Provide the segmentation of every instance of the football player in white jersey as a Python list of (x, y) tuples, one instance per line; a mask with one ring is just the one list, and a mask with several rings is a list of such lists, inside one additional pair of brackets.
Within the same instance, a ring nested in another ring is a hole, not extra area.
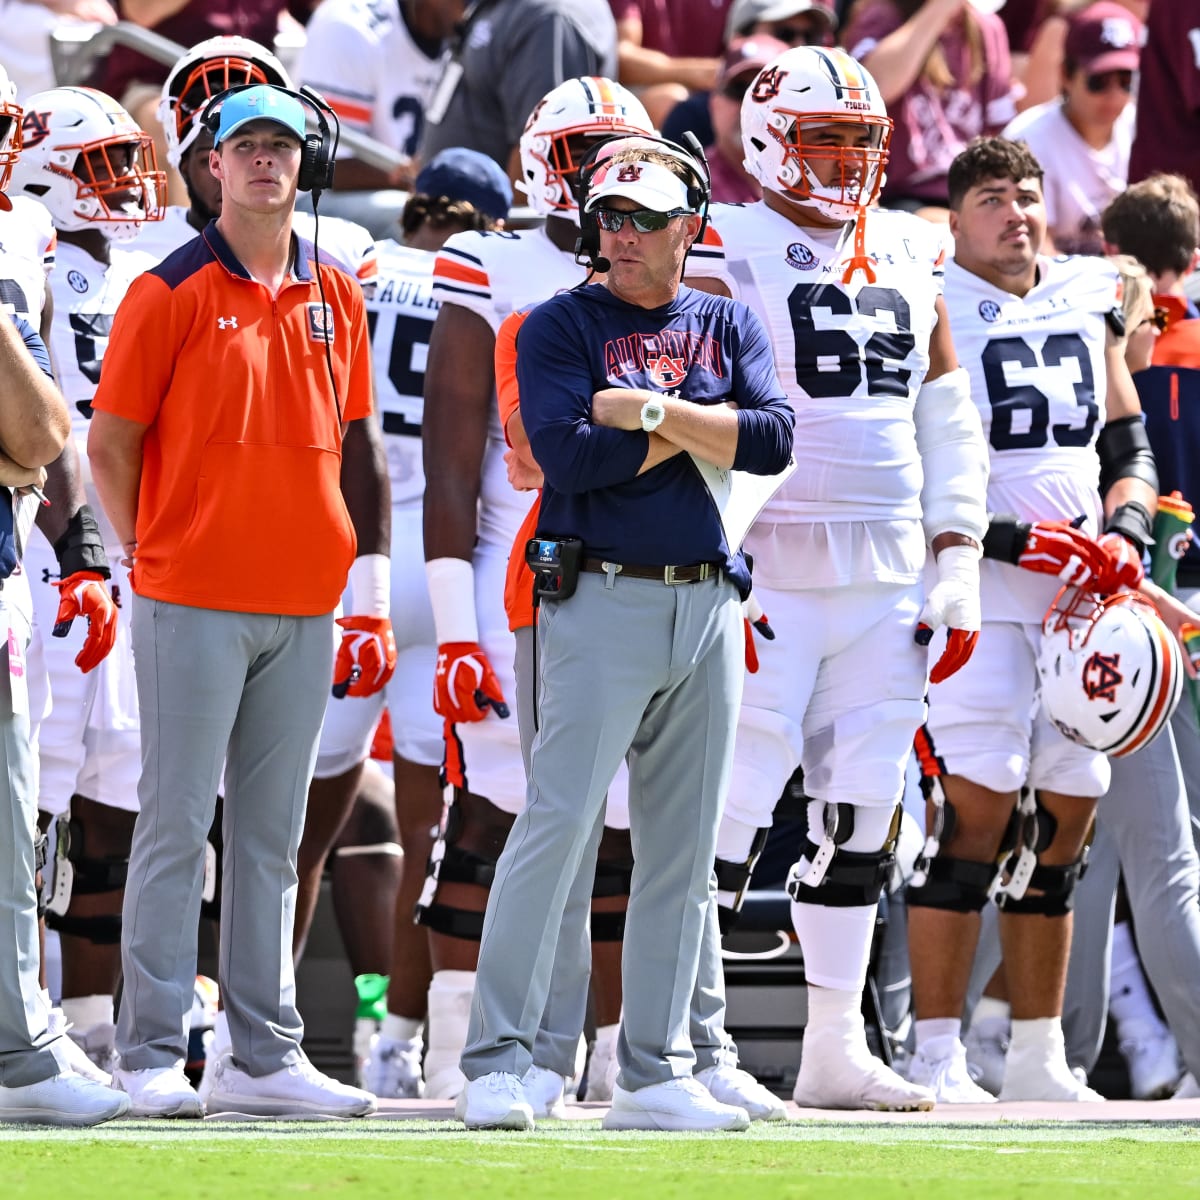
[[(1064, 581), (1104, 593), (1139, 585), (1159, 487), (1124, 352), (1116, 270), (1102, 258), (1038, 256), (1046, 224), (1040, 165), (1024, 144), (991, 137), (971, 142), (950, 167), (951, 229), (956, 241), (944, 288), (957, 350), (973, 375), (971, 392), (988, 438), (990, 455), (989, 506), (994, 516), (987, 536), (981, 576), (983, 627), (978, 653), (953, 679), (931, 693), (928, 719), (916, 742), (929, 809), (927, 846), (907, 894), (917, 1045), (911, 1073), (945, 1100), (975, 1102), (988, 1098), (968, 1077), (959, 1025), (984, 904), (991, 895), (999, 903), (1005, 977), (1013, 1017), (1000, 1100), (1094, 1101), (1102, 1098), (1072, 1074), (1065, 1060), (1061, 1019), (1073, 899), (1097, 800), (1109, 786), (1109, 764), (1104, 755), (1065, 737), (1039, 704), (1036, 665), (1046, 612)], [(1107, 681), (1097, 679), (1094, 699), (1101, 699)]]
[[(413, 910), (423, 888), (427, 864), (442, 815), (442, 791), (438, 776), (443, 753), (443, 726), (428, 699), (436, 658), (436, 637), (423, 568), (422, 503), (425, 485), (421, 443), (424, 370), (430, 335), (439, 304), (432, 294), (435, 252), (451, 235), (500, 228), (512, 201), (512, 189), (502, 169), (487, 157), (464, 148), (439, 153), (420, 173), (401, 218), (403, 242), (387, 239), (378, 243), (379, 277), (366, 302), (375, 364), (376, 394), (384, 435), (392, 495), (391, 605), (404, 619), (399, 625), (397, 667), (385, 691), (370, 697), (333, 700), (328, 705), (317, 764), (317, 778), (351, 780), (340, 809), (314, 813), (327, 852), (344, 816), (386, 698), (393, 732), (396, 816), (403, 853), (394, 927), (386, 1018), (368, 1056), (363, 1085), (381, 1098), (414, 1097), (422, 1094), (422, 1035), (431, 973), (428, 932), (413, 922)], [(297, 937), (302, 907), (311, 918), (312, 905), (298, 901)]]
[[(464, 1082), (457, 1063), (465, 1040), (477, 953), (491, 872), (513, 819), (525, 802), (526, 780), (517, 722), (497, 715), (516, 694), (513, 667), (515, 644), (504, 606), (504, 578), (515, 535), (529, 509), (529, 497), (510, 488), (504, 463), (505, 441), (495, 403), (493, 354), (498, 326), (511, 312), (583, 282), (588, 272), (574, 258), (580, 218), (572, 183), (590, 144), (612, 134), (653, 132), (644, 108), (628, 90), (604, 78), (582, 76), (555, 87), (535, 106), (519, 143), (523, 188), (533, 209), (547, 219), (536, 231), (458, 234), (442, 247), (434, 269), (434, 295), (440, 302), (426, 369), (423, 438), (425, 469), (424, 548), (438, 644), (435, 704), (440, 715), (455, 726), (467, 780), (456, 786), (444, 838), (435, 853), (439, 871), (428, 882), (418, 918), (430, 928), (434, 973), (429, 995), (429, 1048), (426, 1059), (427, 1096), (456, 1096)], [(596, 935), (593, 957), (597, 1024), (607, 1029), (608, 1047), (614, 1050), (619, 1008), (620, 913), (604, 936)], [(600, 858), (610, 862), (612, 889), (628, 893), (628, 821), (610, 803), (609, 824), (617, 826)], [(550, 1091), (562, 1096), (563, 1076), (573, 1075), (575, 1030), (535, 1060)], [(531, 649), (532, 628), (521, 631)]]
[[(713, 206), (713, 231), (689, 258), (688, 281), (740, 298), (762, 316), (771, 335), (780, 379), (796, 414), (796, 470), (768, 502), (744, 543), (754, 562), (754, 589), (778, 636), (746, 683), (729, 800), (718, 844), (718, 876), (751, 868), (775, 804), (798, 762), (804, 769), (810, 831), (787, 883), (808, 985), (808, 1020), (794, 1098), (801, 1106), (823, 1108), (928, 1109), (934, 1095), (900, 1077), (868, 1051), (860, 1007), (881, 888), (893, 865), (905, 764), (924, 713), (929, 629), (944, 625), (951, 635), (931, 678), (942, 680), (969, 658), (978, 627), (977, 565), (985, 527), (986, 452), (964, 371), (958, 368), (941, 293), (944, 251), (939, 230), (917, 218), (871, 208), (879, 194), (892, 126), (871, 76), (842, 51), (798, 46), (759, 71), (742, 102), (742, 132), (747, 164), (765, 189), (763, 201), (745, 207)], [(922, 582), (928, 547), (936, 557), (936, 583), (927, 593)]]
[[(114, 651), (97, 664), (79, 652), (77, 641), (43, 636), (60, 618), (60, 573), (89, 568), (79, 587), (103, 593), (103, 577), (123, 580), (121, 547), (95, 503), (91, 508), (100, 526), (79, 530), (80, 542), (97, 549), (97, 533), (103, 540), (104, 556), (85, 564), (62, 562), (44, 535), (31, 538), (26, 559), (54, 706), (40, 728), (39, 810), (56, 818), (58, 833), (54, 886), (46, 921), (61, 934), (64, 1010), (74, 1036), (97, 1064), (104, 1066), (112, 1053), (114, 992), (119, 972), (120, 913), (140, 768), (139, 723), (127, 622), (118, 622)], [(165, 190), (149, 138), (108, 95), (86, 88), (58, 88), (28, 97), (23, 124), (24, 153), (14, 172), (13, 191), (46, 207), (59, 234), (56, 269), (51, 276), (54, 310), (49, 343), (60, 386), (72, 411), (74, 439), (89, 500), (93, 500), (85, 446), (91, 406), (115, 310), (132, 280), (154, 261), (124, 247), (144, 222), (160, 219)], [(113, 599), (120, 604), (120, 582), (112, 583)]]
[[(306, 41), (297, 71), (299, 80), (321, 93), (348, 128), (360, 130), (404, 155), (408, 161), (415, 157), (424, 123), (424, 110), (441, 75), (443, 40), (453, 31), (453, 18), (446, 18), (446, 6), (414, 0), (325, 0), (313, 13), (306, 27)], [(370, 189), (411, 186), (414, 167), (407, 161), (390, 174), (353, 157), (348, 151), (339, 154), (336, 185), (340, 189)]]

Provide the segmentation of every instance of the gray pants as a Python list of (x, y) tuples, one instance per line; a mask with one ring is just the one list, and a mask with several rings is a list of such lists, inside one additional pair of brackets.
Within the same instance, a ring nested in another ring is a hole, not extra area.
[(184, 1058), (194, 982), (204, 849), (224, 766), (225, 786), (219, 980), (237, 1066), (257, 1077), (301, 1061), (302, 1022), (296, 1008), (291, 946), (297, 878), (296, 861), (309, 782), (331, 678), (334, 641), (331, 615), (304, 617), (245, 614), (181, 606), (134, 596), (132, 630), (142, 728), (142, 774), (123, 914), (122, 958), (124, 986), (116, 1043), (125, 1069), (178, 1066)]
[(1186, 690), (1169, 728), (1150, 746), (1127, 758), (1112, 759), (1112, 786), (1099, 803), (1096, 834), (1087, 871), (1079, 886), (1064, 1016), (1069, 1061), (1090, 1070), (1099, 1054), (1107, 1017), (1113, 902), (1119, 873), (1123, 874), (1141, 959), (1189, 1069), (1200, 1076), (1200, 938), (1200, 866), (1193, 838), (1194, 813), (1190, 811), (1187, 781), (1200, 779), (1200, 736), (1191, 699)]
[(538, 729), (532, 744), (528, 798), (500, 857), (487, 909), (463, 1069), (469, 1079), (494, 1071), (525, 1073), (550, 991), (552, 963), (569, 898), (595, 841), (608, 787), (625, 756), (629, 755), (631, 832), (635, 863), (624, 945), (624, 1012), (618, 1048), (621, 1086), (632, 1090), (693, 1072), (690, 1010), (708, 913), (717, 828), (727, 789), (744, 666), (737, 593), (724, 578), (673, 587), (654, 582), (584, 574), (571, 600), (542, 607), (539, 626)]
[[(30, 741), (30, 725), (27, 701), (22, 712), (14, 712), (9, 687), (9, 657), (6, 644), (0, 644), (0, 847), (0, 946), (0, 1086), (19, 1087), (35, 1083), (59, 1073), (67, 1065), (47, 1028), (48, 1009), (40, 1000), (39, 971), (40, 962), (35, 883), (36, 768)], [(7, 635), (9, 628), (24, 652), (28, 648), (30, 633), (28, 614), (10, 610), (0, 613), (0, 627)], [(8, 584), (9, 589), (22, 586), (24, 581)]]
[[(580, 869), (570, 889), (559, 933), (546, 1008), (536, 1035), (532, 1055), (534, 1063), (569, 1077), (574, 1074), (578, 1040), (585, 1019), (590, 971), (590, 912), (597, 849), (605, 821), (602, 809), (581, 860)], [(712, 897), (704, 931), (691, 1016), (691, 1035), (697, 1070), (724, 1064), (737, 1066), (737, 1049), (724, 1030), (725, 992), (714, 875), (712, 883)], [(516, 706), (524, 763), (528, 775), (536, 722), (534, 707), (535, 629), (530, 626), (515, 631)]]

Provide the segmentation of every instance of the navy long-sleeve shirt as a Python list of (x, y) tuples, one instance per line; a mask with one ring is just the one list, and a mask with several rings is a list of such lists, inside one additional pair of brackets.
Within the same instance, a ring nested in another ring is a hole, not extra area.
[(642, 310), (617, 298), (601, 284), (562, 293), (536, 308), (521, 327), (517, 365), (522, 420), (534, 455), (545, 475), (538, 532), (582, 538), (589, 557), (649, 566), (720, 562), (744, 595), (749, 588), (749, 574), (739, 549), (727, 546), (717, 510), (689, 454), (679, 454), (638, 475), (648, 450), (648, 434), (593, 425), (590, 404), (594, 392), (612, 386), (678, 392), (683, 399), (699, 404), (736, 403), (738, 436), (733, 469), (772, 475), (786, 467), (792, 448), (794, 416), (777, 378), (768, 337), (758, 317), (743, 304), (684, 287), (670, 304)]

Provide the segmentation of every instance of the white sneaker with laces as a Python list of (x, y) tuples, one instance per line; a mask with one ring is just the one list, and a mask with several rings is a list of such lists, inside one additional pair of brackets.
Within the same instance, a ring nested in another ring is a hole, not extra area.
[(844, 1029), (805, 1034), (801, 1063), (793, 1094), (794, 1101), (799, 1107), (821, 1109), (893, 1111), (927, 1111), (933, 1108), (936, 1096), (929, 1089), (906, 1081), (867, 1049), (860, 1016)]
[(476, 1079), (468, 1080), (456, 1099), (455, 1114), (469, 1129), (531, 1130), (535, 1127), (532, 1107), (524, 1091), (521, 1078), (511, 1072), (490, 1072)]
[(50, 1033), (61, 1039), (61, 1044), (71, 1071), (106, 1087), (110, 1087), (112, 1082), (110, 1073), (97, 1066), (75, 1040), (67, 1035), (70, 1027), (65, 1015), (59, 1006), (48, 1009), (48, 1028)]
[(29, 1085), (0, 1086), (0, 1123), (31, 1123), (75, 1127), (87, 1127), (127, 1115), (130, 1107), (129, 1096), (69, 1071)]
[(697, 1072), (694, 1078), (702, 1084), (716, 1100), (727, 1105), (743, 1108), (747, 1113), (751, 1121), (780, 1121), (788, 1119), (786, 1105), (747, 1071), (727, 1065), (715, 1065)]
[(1009, 1044), (1009, 1038), (1001, 1034), (990, 1035), (977, 1032), (971, 1027), (962, 1038), (966, 1054), (968, 1071), (973, 1081), (994, 1096), (998, 1095), (1003, 1085), (1005, 1060)]
[(1200, 1099), (1200, 1087), (1194, 1074), (1189, 1071), (1184, 1076), (1171, 1098), (1177, 1100), (1183, 1100)]
[(209, 1114), (233, 1112), (266, 1117), (316, 1115), (336, 1117), (360, 1117), (374, 1112), (377, 1106), (375, 1095), (341, 1083), (319, 1072), (309, 1061), (305, 1060), (260, 1077), (254, 1077), (236, 1067), (231, 1055), (224, 1055), (217, 1063), (211, 1091), (205, 1106)]
[(907, 1075), (909, 1082), (930, 1089), (938, 1104), (990, 1104), (996, 1102), (996, 1097), (975, 1083), (969, 1073), (966, 1052), (962, 1042), (954, 1037), (950, 1053), (942, 1056), (934, 1056), (918, 1050), (909, 1061)]
[(136, 1070), (114, 1069), (112, 1086), (130, 1097), (130, 1116), (147, 1118), (200, 1118), (203, 1114), (200, 1098), (180, 1068), (161, 1067)]
[(1170, 1097), (1179, 1083), (1182, 1072), (1176, 1040), (1165, 1025), (1137, 1020), (1127, 1020), (1120, 1023), (1119, 1050), (1127, 1065), (1132, 1097), (1138, 1100), (1156, 1100)]
[(612, 1130), (715, 1131), (743, 1131), (749, 1128), (750, 1120), (745, 1109), (722, 1103), (714, 1098), (707, 1088), (690, 1075), (630, 1091), (615, 1085), (611, 1108), (602, 1121), (602, 1128)]
[(532, 1064), (520, 1081), (535, 1120), (544, 1118), (561, 1119), (566, 1117), (565, 1092), (565, 1078), (553, 1070)]
[(420, 1036), (406, 1040), (398, 1040), (379, 1035), (373, 1038), (363, 1074), (365, 1089), (380, 1098), (397, 1099), (419, 1099), (423, 1095), (422, 1062), (423, 1040)]

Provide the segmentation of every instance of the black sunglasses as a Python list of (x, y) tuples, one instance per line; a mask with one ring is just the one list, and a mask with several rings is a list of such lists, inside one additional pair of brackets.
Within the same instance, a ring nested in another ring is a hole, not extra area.
[(736, 77), (725, 84), (720, 90), (720, 94), (729, 99), (740, 104), (749, 88), (757, 73), (752, 71), (742, 76)]
[(807, 26), (782, 24), (774, 26), (767, 31), (768, 35), (791, 46), (800, 45), (822, 45), (825, 37), (824, 29), (816, 25)]
[(688, 215), (688, 209), (676, 209), (665, 213), (646, 209), (639, 209), (630, 212), (603, 207), (599, 207), (594, 210), (594, 214), (601, 228), (610, 233), (619, 233), (624, 226), (626, 218), (631, 219), (634, 229), (640, 234), (662, 231), (677, 216)]
[(1086, 76), (1085, 83), (1088, 92), (1094, 94), (1100, 94), (1108, 91), (1115, 82), (1123, 92), (1131, 92), (1133, 84), (1133, 72), (1128, 70), (1115, 70)]
[(1169, 324), (1170, 316), (1170, 310), (1166, 308), (1156, 306), (1153, 310), (1152, 314), (1144, 320), (1141, 324), (1152, 324), (1160, 334), (1166, 331)]

